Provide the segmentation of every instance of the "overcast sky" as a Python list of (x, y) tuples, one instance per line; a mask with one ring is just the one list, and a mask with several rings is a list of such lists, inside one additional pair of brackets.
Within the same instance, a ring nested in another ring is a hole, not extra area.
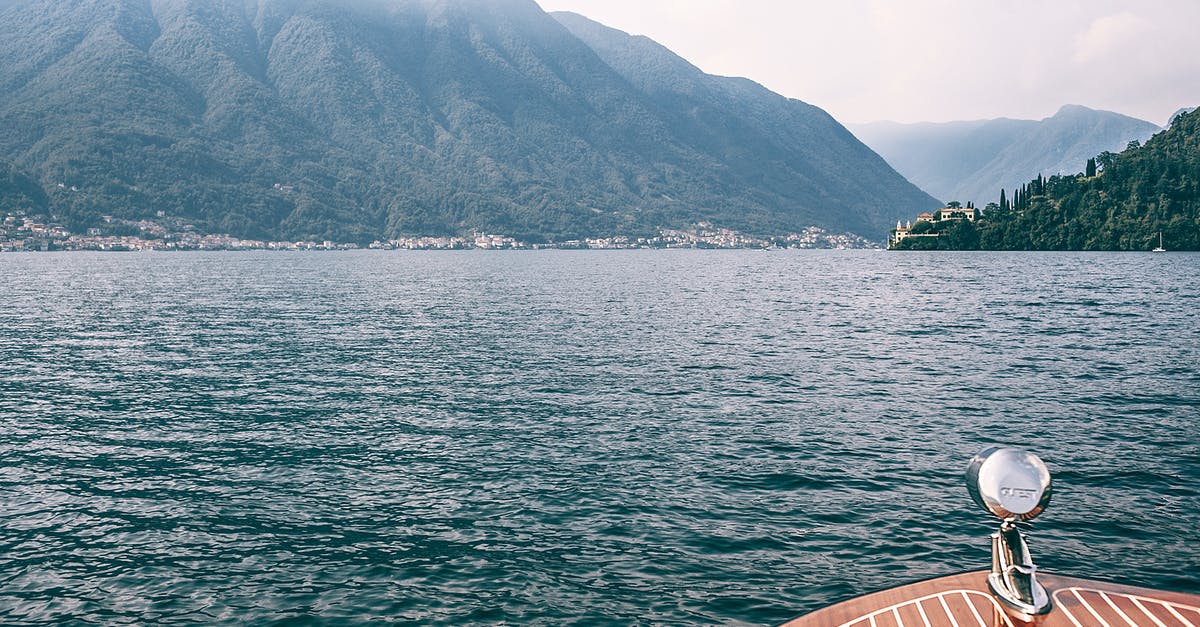
[(1180, 107), (1200, 105), (1200, 0), (537, 0), (545, 10), (572, 10), (620, 30), (653, 38), (709, 73), (749, 77), (780, 93), (820, 106), (845, 123), (891, 120), (903, 122), (962, 120), (1001, 117), (1038, 119), (1052, 115), (1064, 103), (1120, 112), (1162, 125)]

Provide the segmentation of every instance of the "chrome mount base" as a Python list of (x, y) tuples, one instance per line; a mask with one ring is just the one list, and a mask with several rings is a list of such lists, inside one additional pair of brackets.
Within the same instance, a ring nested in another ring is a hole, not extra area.
[(1045, 589), (1036, 579), (1036, 568), (1029, 553), (1028, 547), (1014, 519), (1007, 519), (1002, 524), (1000, 530), (992, 534), (992, 570), (987, 579), (988, 587), (997, 600), (1018, 618), (1029, 621), (1036, 616), (1047, 614), (1051, 609), (1052, 603)]

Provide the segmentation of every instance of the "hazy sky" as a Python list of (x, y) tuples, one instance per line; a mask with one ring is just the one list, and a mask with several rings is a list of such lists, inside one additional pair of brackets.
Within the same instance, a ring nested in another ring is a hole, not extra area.
[(1002, 117), (1038, 119), (1052, 115), (1062, 104), (1077, 104), (1124, 113), (1162, 125), (1179, 107), (1200, 105), (1200, 0), (537, 0), (544, 9), (574, 11), (621, 30), (653, 38), (709, 73), (749, 77), (780, 93), (820, 106), (843, 122), (894, 121), (942, 121)]

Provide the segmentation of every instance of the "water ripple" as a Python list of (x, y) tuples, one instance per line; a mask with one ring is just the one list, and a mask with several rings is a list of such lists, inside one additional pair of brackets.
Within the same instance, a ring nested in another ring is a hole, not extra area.
[(1196, 255), (775, 253), (554, 251), (541, 253), (139, 254), (4, 255), (7, 301), (0, 318), (0, 622), (138, 624), (372, 623), (390, 619), (435, 624), (771, 624), (838, 599), (921, 577), (986, 567), (989, 523), (973, 511), (960, 482), (966, 458), (990, 443), (1022, 443), (1040, 452), (1057, 476), (1054, 503), (1029, 540), (1045, 569), (1175, 589), (1200, 590), (1200, 411), (1200, 288)]

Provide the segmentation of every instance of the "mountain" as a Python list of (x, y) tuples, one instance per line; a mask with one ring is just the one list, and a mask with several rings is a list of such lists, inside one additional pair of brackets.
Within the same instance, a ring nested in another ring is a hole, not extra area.
[(723, 167), (740, 178), (752, 181), (755, 187), (781, 197), (799, 193), (806, 197), (871, 199), (857, 207), (867, 225), (891, 226), (898, 205), (938, 206), (936, 199), (912, 196), (910, 182), (889, 174), (890, 167), (822, 109), (779, 95), (748, 79), (710, 76), (652, 40), (613, 29), (574, 13), (560, 12), (552, 15), (596, 52), (612, 68), (658, 106), (675, 135), (686, 139), (700, 150), (721, 159)]
[(1161, 129), (1154, 124), (1112, 112), (1099, 111), (1076, 105), (1066, 105), (1051, 117), (1040, 121), (1001, 119), (962, 122), (903, 124), (883, 122), (851, 126), (856, 135), (880, 154), (903, 175), (929, 193), (944, 200), (974, 201), (978, 205), (995, 200), (1002, 188), (1010, 189), (1037, 176), (1081, 172), (1087, 160), (1105, 151), (1123, 150), (1131, 140), (1144, 141)]
[(527, 0), (0, 0), (0, 157), (11, 164), (12, 181), (37, 181), (51, 211), (75, 229), (98, 223), (102, 214), (131, 219), (161, 219), (241, 236), (361, 241), (404, 234), (451, 234), (477, 229), (533, 240), (644, 233), (705, 220), (750, 232), (788, 232), (812, 225), (872, 236), (897, 217), (937, 205), (824, 112), (744, 80), (709, 77), (660, 46), (571, 16), (552, 17)]
[(994, 250), (1075, 250), (1148, 251), (1158, 245), (1160, 233), (1166, 249), (1200, 251), (1200, 111), (1178, 114), (1170, 128), (1154, 135), (1141, 146), (1133, 145), (1119, 154), (1103, 153), (1097, 157), (1098, 175), (1072, 174), (1036, 178), (1014, 191), (1014, 202), (988, 206), (974, 224), (965, 220), (948, 224), (936, 238), (907, 238), (901, 242), (903, 248), (985, 249)]
[(49, 199), (39, 184), (18, 170), (10, 164), (0, 161), (0, 208), (7, 208), (35, 214), (46, 213), (49, 209)]

